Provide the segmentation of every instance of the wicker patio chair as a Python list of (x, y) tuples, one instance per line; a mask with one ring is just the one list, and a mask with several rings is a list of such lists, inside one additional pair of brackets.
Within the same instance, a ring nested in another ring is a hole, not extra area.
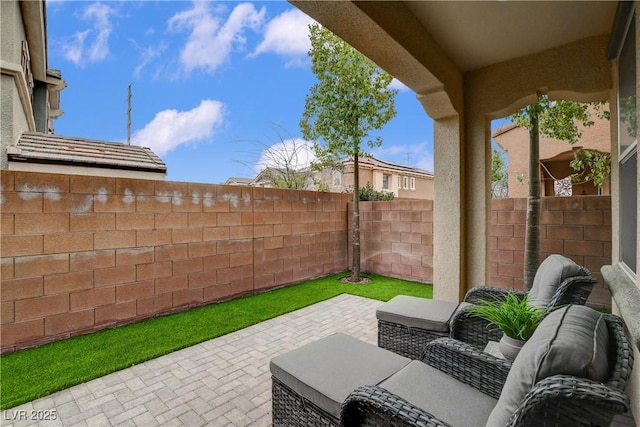
[[(470, 425), (545, 426), (571, 425), (608, 426), (615, 415), (629, 410), (629, 400), (624, 392), (633, 364), (633, 350), (624, 332), (621, 320), (616, 316), (600, 314), (584, 306), (567, 306), (550, 314), (523, 348), (513, 364), (482, 352), (473, 346), (450, 338), (437, 339), (427, 345), (422, 360), (413, 360), (394, 374), (377, 384), (363, 384), (355, 388), (343, 401), (339, 415), (324, 407), (319, 396), (326, 398), (330, 393), (321, 387), (313, 388), (315, 384), (303, 384), (309, 389), (300, 395), (291, 377), (273, 374), (273, 426), (466, 426)], [(335, 374), (331, 370), (317, 373), (324, 387), (331, 383)], [(351, 349), (346, 346), (341, 352), (347, 355)]]
[[(381, 306), (376, 313), (378, 320), (378, 346), (413, 359), (418, 359), (427, 343), (440, 337), (451, 337), (483, 349), (489, 341), (499, 341), (503, 333), (496, 327), (491, 325), (485, 320), (470, 314), (468, 307), (482, 300), (490, 300), (506, 294), (509, 290), (486, 286), (469, 289), (462, 303), (458, 304), (451, 302), (399, 295)], [(597, 281), (586, 268), (561, 255), (553, 254), (546, 258), (539, 266), (529, 298), (531, 304), (542, 308), (563, 306), (569, 304), (584, 305)], [(515, 292), (523, 297), (526, 292)]]

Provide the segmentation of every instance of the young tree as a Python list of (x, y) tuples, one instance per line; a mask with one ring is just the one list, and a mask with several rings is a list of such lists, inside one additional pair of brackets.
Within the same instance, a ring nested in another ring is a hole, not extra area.
[(345, 157), (354, 158), (353, 233), (352, 237), (353, 249), (352, 271), (350, 282), (360, 282), (360, 236), (359, 213), (359, 157), (367, 154), (363, 150), (363, 142), (372, 148), (382, 145), (381, 137), (371, 139), (370, 131), (379, 130), (396, 114), (394, 103), (397, 91), (389, 88), (392, 78), (367, 58), (328, 30), (317, 24), (311, 24), (310, 29), (311, 48), (309, 52), (312, 64), (312, 70), (319, 80), (312, 87), (306, 98), (304, 111), (300, 123), (302, 133), (304, 138), (315, 142), (314, 147), (320, 168), (335, 165)]
[(313, 156), (311, 146), (304, 141), (294, 138), (290, 138), (286, 140), (281, 138), (280, 142), (265, 148), (258, 164), (262, 168), (261, 173), (262, 177), (267, 180), (272, 187), (277, 188), (300, 190), (306, 190), (312, 181), (312, 173), (310, 169), (309, 158)]
[(589, 111), (590, 107), (594, 108), (599, 117), (608, 118), (608, 112), (602, 110), (603, 102), (598, 102), (587, 104), (564, 100), (556, 101), (551, 101), (545, 94), (538, 98), (538, 103), (523, 108), (511, 116), (512, 122), (529, 130), (529, 189), (526, 222), (525, 248), (524, 284), (526, 290), (531, 289), (534, 277), (539, 264), (540, 252), (540, 197), (539, 138), (540, 134), (573, 144), (580, 140), (582, 132), (578, 124), (588, 128), (594, 124)]

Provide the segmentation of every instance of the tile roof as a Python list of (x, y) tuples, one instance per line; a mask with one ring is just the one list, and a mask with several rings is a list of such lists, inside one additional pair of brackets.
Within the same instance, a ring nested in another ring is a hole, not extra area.
[(9, 161), (21, 161), (35, 163), (60, 164), (144, 171), (166, 173), (167, 169), (166, 164), (149, 148), (126, 144), (102, 141), (33, 132), (24, 132), (16, 144), (7, 148), (7, 153)]
[(234, 177), (229, 177), (224, 184), (225, 185), (249, 185), (253, 180), (252, 178)]
[[(402, 165), (381, 160), (371, 157), (367, 157), (361, 156), (359, 159), (359, 164), (361, 168), (378, 168), (401, 173), (414, 174), (423, 176), (428, 178), (434, 176), (433, 172), (406, 165)], [(352, 164), (354, 160), (349, 159), (344, 161), (345, 164)]]

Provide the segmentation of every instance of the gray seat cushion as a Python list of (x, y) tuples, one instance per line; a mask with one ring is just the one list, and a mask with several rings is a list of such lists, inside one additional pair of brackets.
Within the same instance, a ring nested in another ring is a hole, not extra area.
[(398, 295), (377, 309), (376, 315), (379, 320), (402, 325), (412, 328), (419, 328), (431, 331), (444, 332), (449, 332), (449, 322), (459, 305), (458, 303), (416, 297), (403, 295)]
[(566, 278), (582, 275), (582, 271), (580, 267), (570, 259), (558, 254), (552, 254), (545, 259), (540, 265), (536, 273), (529, 295), (529, 303), (534, 306), (539, 307), (547, 307), (551, 301), (556, 291)]
[(477, 426), (484, 425), (496, 404), (497, 400), (484, 394), (478, 390), (434, 368), (419, 361), (414, 361), (379, 385), (381, 387), (403, 398), (414, 405), (428, 412), (443, 421), (453, 426)]
[(285, 354), (273, 358), (269, 364), (272, 375), (298, 394), (304, 397), (335, 417), (339, 419), (341, 406), (348, 394), (361, 385), (377, 385), (408, 364), (409, 359), (341, 333), (338, 333), (310, 343)]
[(488, 421), (487, 426), (505, 425), (526, 395), (537, 382), (550, 376), (559, 374), (570, 375), (602, 382), (608, 381), (609, 371), (608, 351), (609, 341), (608, 331), (603, 315), (588, 307), (575, 305), (571, 305), (559, 309), (548, 315), (538, 327), (533, 335), (525, 344), (515, 360), (509, 373), (498, 402)]

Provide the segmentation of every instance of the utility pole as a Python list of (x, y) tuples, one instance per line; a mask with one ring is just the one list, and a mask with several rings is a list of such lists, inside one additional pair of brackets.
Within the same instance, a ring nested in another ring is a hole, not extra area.
[(132, 84), (129, 84), (128, 87), (127, 108), (127, 144), (130, 145), (131, 141), (131, 110), (132, 110), (131, 106), (132, 92), (131, 87), (132, 89)]

